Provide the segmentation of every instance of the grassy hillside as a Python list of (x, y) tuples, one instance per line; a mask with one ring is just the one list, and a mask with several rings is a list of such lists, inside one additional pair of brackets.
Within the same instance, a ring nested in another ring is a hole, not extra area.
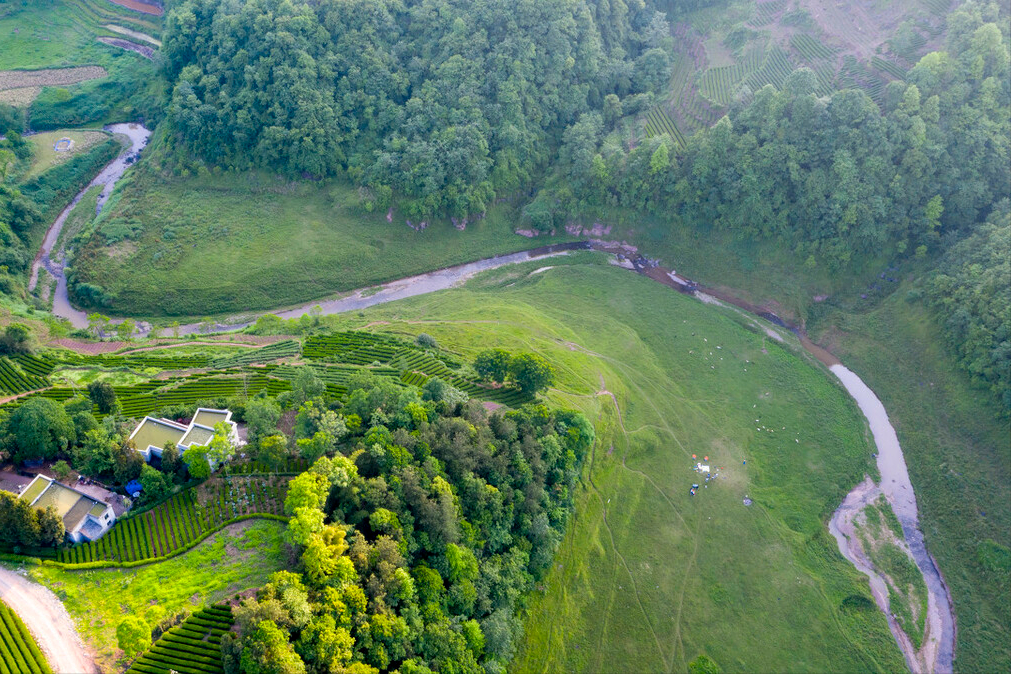
[(184, 608), (192, 610), (240, 591), (262, 585), (271, 573), (284, 567), (281, 539), (283, 524), (270, 521), (242, 522), (216, 535), (190, 552), (165, 562), (128, 569), (77, 571), (65, 571), (49, 566), (37, 567), (31, 571), (33, 578), (53, 590), (63, 601), (86, 644), (95, 649), (97, 661), (104, 671), (120, 671), (125, 664), (118, 665), (122, 653), (117, 649), (116, 626), (128, 615), (138, 616), (153, 628), (161, 619), (174, 615)]
[[(541, 593), (531, 600), (524, 644), (514, 663), (516, 671), (684, 671), (686, 663), (705, 651), (728, 671), (901, 670), (904, 664), (881, 615), (870, 603), (866, 580), (841, 558), (824, 524), (849, 489), (872, 467), (870, 445), (860, 413), (824, 371), (763, 334), (746, 330), (736, 319), (633, 274), (590, 261), (584, 254), (555, 262), (556, 268), (534, 274), (536, 264), (500, 270), (459, 289), (375, 308), (348, 322), (389, 321), (381, 330), (431, 333), (441, 344), (470, 356), (488, 343), (540, 351), (556, 365), (560, 378), (552, 402), (577, 407), (596, 420), (598, 442), (588, 466), (573, 522)], [(690, 497), (689, 486), (702, 481), (693, 470), (692, 453), (721, 469), (721, 477)]]
[(414, 231), (398, 216), (388, 222), (384, 214), (358, 213), (356, 191), (340, 183), (293, 183), (254, 173), (167, 179), (148, 168), (122, 187), (121, 194), (101, 220), (96, 233), (73, 260), (77, 281), (98, 285), (115, 298), (107, 311), (117, 315), (154, 316), (199, 316), (279, 307), (483, 257), (530, 248), (547, 242), (532, 241), (512, 234), (512, 222), (503, 206), (491, 210), (485, 219), (470, 223), (460, 232), (447, 222), (432, 223), (425, 231)]
[(658, 257), (692, 279), (729, 290), (734, 294), (806, 325), (813, 338), (836, 354), (874, 390), (885, 406), (899, 436), (914, 485), (926, 541), (953, 593), (957, 621), (956, 670), (968, 672), (1006, 670), (1011, 664), (1011, 579), (1008, 568), (990, 569), (980, 560), (987, 539), (1006, 547), (1011, 539), (1011, 444), (1006, 423), (1000, 423), (986, 391), (974, 388), (946, 348), (938, 324), (920, 301), (907, 299), (923, 269), (914, 260), (892, 270), (884, 259), (865, 261), (863, 276), (838, 278), (818, 269), (805, 268), (787, 252), (775, 250), (771, 244), (746, 244), (718, 234), (710, 236), (684, 230), (669, 232), (640, 221), (623, 227), (621, 234), (640, 244), (648, 255)]
[(0, 69), (35, 69), (90, 64), (102, 59), (101, 54), (113, 54), (114, 49), (95, 42), (97, 36), (117, 36), (115, 32), (102, 27), (110, 23), (156, 36), (159, 34), (159, 21), (146, 18), (103, 0), (50, 0), (38, 3), (25, 3), (18, 0), (0, 1), (0, 35), (5, 36), (0, 42)]

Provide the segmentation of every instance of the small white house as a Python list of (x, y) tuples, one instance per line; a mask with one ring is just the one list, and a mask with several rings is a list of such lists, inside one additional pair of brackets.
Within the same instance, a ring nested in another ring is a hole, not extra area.
[(29, 484), (19, 497), (38, 509), (44, 509), (52, 505), (63, 520), (68, 537), (76, 543), (97, 540), (112, 526), (116, 519), (115, 513), (110, 505), (99, 501), (68, 486), (62, 484), (49, 477), (39, 474)]
[(240, 445), (237, 426), (231, 419), (231, 411), (206, 408), (198, 408), (189, 424), (185, 425), (169, 420), (146, 416), (135, 429), (129, 438), (134, 441), (136, 448), (149, 463), (152, 456), (161, 457), (165, 445), (172, 441), (181, 453), (195, 445), (207, 445), (214, 436), (214, 426), (219, 423), (225, 423), (229, 429), (229, 438), (233, 445)]

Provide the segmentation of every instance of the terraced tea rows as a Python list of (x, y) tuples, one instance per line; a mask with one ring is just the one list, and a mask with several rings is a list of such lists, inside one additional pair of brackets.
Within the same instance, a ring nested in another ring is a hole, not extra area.
[(365, 365), (375, 362), (389, 362), (406, 343), (394, 337), (363, 332), (345, 332), (307, 338), (302, 350), (303, 356), (308, 359)]
[(230, 607), (226, 605), (217, 605), (197, 611), (179, 625), (168, 630), (127, 670), (128, 674), (168, 674), (173, 671), (182, 674), (217, 674), (223, 671), (219, 640), (231, 627), (234, 621)]
[(806, 33), (797, 33), (791, 39), (791, 45), (799, 54), (803, 59), (810, 62), (821, 59), (827, 60), (833, 58), (837, 52), (837, 50), (828, 46)]
[(735, 93), (743, 80), (759, 68), (759, 63), (756, 52), (751, 52), (740, 63), (720, 68), (709, 68), (699, 79), (699, 92), (717, 104), (725, 106), (732, 102)]
[(788, 76), (793, 72), (794, 68), (786, 52), (777, 47), (773, 47), (768, 52), (760, 68), (751, 75), (746, 78), (745, 82), (755, 91), (766, 85), (771, 84), (778, 88), (782, 88)]
[(165, 557), (187, 548), (230, 521), (240, 516), (261, 514), (279, 516), (283, 513), (283, 502), (287, 482), (283, 477), (225, 478), (213, 484), (204, 483), (201, 487), (206, 497), (202, 506), (195, 487), (179, 493), (151, 510), (119, 520), (110, 531), (97, 541), (59, 550), (56, 560), (66, 564), (77, 564), (94, 562), (135, 562)]
[(678, 151), (682, 149), (687, 145), (685, 137), (677, 128), (673, 121), (663, 108), (655, 105), (649, 112), (647, 116), (646, 131), (647, 137), (651, 137), (664, 134), (668, 135), (676, 142)]
[(0, 674), (52, 674), (47, 661), (23, 622), (7, 605), (0, 601)]
[(300, 343), (295, 339), (281, 341), (262, 347), (248, 350), (226, 357), (215, 359), (211, 362), (211, 366), (217, 368), (231, 368), (254, 363), (263, 363), (298, 355), (301, 349)]
[(18, 364), (5, 357), (0, 357), (0, 395), (9, 395), (46, 387), (50, 384), (47, 378), (26, 373)]
[(779, 16), (785, 9), (787, 4), (787, 0), (770, 0), (765, 2), (756, 2), (756, 8), (755, 15), (750, 22), (751, 26), (760, 27), (768, 25), (777, 20)]
[(872, 67), (897, 79), (904, 80), (906, 72), (902, 67), (895, 63), (876, 56), (872, 58), (871, 63)]

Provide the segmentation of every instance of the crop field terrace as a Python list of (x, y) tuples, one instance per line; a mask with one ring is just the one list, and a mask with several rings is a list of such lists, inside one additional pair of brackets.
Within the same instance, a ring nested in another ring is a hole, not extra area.
[(243, 477), (225, 477), (181, 492), (149, 511), (119, 519), (111, 530), (97, 541), (58, 550), (55, 559), (70, 569), (79, 564), (88, 564), (87, 568), (97, 568), (102, 561), (114, 565), (129, 562), (159, 561), (192, 547), (213, 532), (242, 519), (260, 516), (282, 518), (287, 479), (277, 476), (262, 476), (255, 479)]
[(4, 603), (0, 601), (0, 674), (52, 674), (46, 659), (22, 620)]
[(231, 628), (233, 621), (231, 608), (226, 605), (217, 605), (199, 610), (178, 625), (169, 629), (127, 670), (127, 674), (169, 674), (173, 672), (180, 674), (217, 674), (223, 671), (221, 662), (220, 637)]
[(262, 586), (271, 573), (286, 567), (282, 540), (284, 523), (255, 518), (229, 525), (186, 552), (156, 564), (143, 564), (128, 568), (101, 568), (86, 570), (68, 570), (52, 565), (34, 566), (28, 571), (32, 579), (48, 587), (62, 600), (84, 641), (95, 653), (97, 663), (103, 671), (124, 671), (128, 665), (117, 646), (116, 628), (125, 617), (133, 615), (152, 627), (184, 610), (195, 612), (206, 605), (223, 601), (242, 591)]

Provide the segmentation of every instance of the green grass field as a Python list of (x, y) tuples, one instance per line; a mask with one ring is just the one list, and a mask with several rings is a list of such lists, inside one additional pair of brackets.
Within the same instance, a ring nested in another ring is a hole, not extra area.
[[(835, 354), (867, 383), (882, 401), (897, 432), (917, 495), (922, 530), (953, 595), (957, 621), (956, 670), (966, 672), (1006, 671), (1011, 665), (1011, 579), (1006, 571), (988, 571), (981, 562), (981, 544), (990, 539), (1006, 547), (1011, 539), (1011, 444), (1006, 423), (1000, 423), (985, 391), (973, 387), (948, 351), (936, 322), (920, 301), (906, 301), (913, 280), (924, 270), (909, 260), (893, 276), (906, 280), (898, 285), (880, 281), (877, 274), (888, 266), (885, 260), (867, 260), (861, 274), (832, 276), (825, 269), (805, 269), (799, 260), (769, 243), (741, 242), (719, 233), (708, 236), (681, 229), (661, 228), (641, 220), (621, 227), (620, 234), (683, 274), (704, 284), (731, 289), (735, 295), (806, 325), (812, 338)], [(882, 289), (862, 299), (875, 282)], [(828, 295), (822, 303), (813, 298)]]
[(239, 591), (260, 586), (272, 572), (284, 567), (281, 537), (283, 523), (269, 521), (246, 521), (215, 535), (188, 553), (164, 562), (130, 569), (71, 571), (45, 566), (32, 569), (31, 574), (34, 579), (53, 590), (63, 601), (85, 642), (95, 650), (96, 660), (104, 671), (122, 671), (126, 663), (121, 663), (115, 633), (118, 624), (126, 615), (136, 615), (152, 626), (183, 609), (195, 610), (204, 604), (218, 601)]
[[(87, 246), (74, 259), (79, 281), (97, 284), (117, 297), (108, 311), (117, 315), (152, 316), (201, 316), (285, 306), (442, 267), (565, 240), (557, 236), (547, 240), (530, 240), (512, 234), (514, 223), (501, 205), (460, 232), (447, 222), (432, 223), (425, 231), (413, 231), (400, 216), (388, 223), (384, 214), (359, 214), (355, 208), (356, 191), (340, 183), (309, 184), (287, 182), (253, 173), (169, 179), (144, 171), (125, 186)], [(116, 240), (124, 233), (133, 231), (135, 239)]]
[[(75, 130), (66, 129), (39, 133), (28, 138), (33, 147), (33, 155), (30, 166), (21, 179), (27, 180), (39, 175), (56, 165), (64, 162), (108, 138), (109, 134), (102, 131), (92, 130)], [(68, 151), (58, 152), (54, 149), (54, 144), (62, 138), (68, 138), (73, 141), (73, 145)]]
[[(389, 321), (377, 329), (411, 333), (425, 332), (467, 358), (488, 344), (540, 351), (555, 365), (560, 379), (550, 395), (552, 402), (581, 409), (595, 421), (599, 440), (587, 465), (575, 515), (542, 591), (530, 599), (524, 639), (513, 665), (514, 671), (683, 671), (700, 652), (708, 653), (727, 671), (899, 671), (905, 667), (882, 614), (870, 605), (866, 580), (841, 557), (824, 524), (848, 490), (873, 468), (866, 426), (854, 405), (823, 369), (761, 333), (744, 329), (737, 314), (725, 314), (641, 277), (603, 264), (599, 257), (579, 254), (551, 262), (557, 268), (531, 275), (543, 262), (501, 269), (454, 290), (386, 305), (345, 319), (350, 325)], [(692, 469), (692, 453), (721, 469), (721, 478), (689, 496), (690, 484), (703, 481)]]

